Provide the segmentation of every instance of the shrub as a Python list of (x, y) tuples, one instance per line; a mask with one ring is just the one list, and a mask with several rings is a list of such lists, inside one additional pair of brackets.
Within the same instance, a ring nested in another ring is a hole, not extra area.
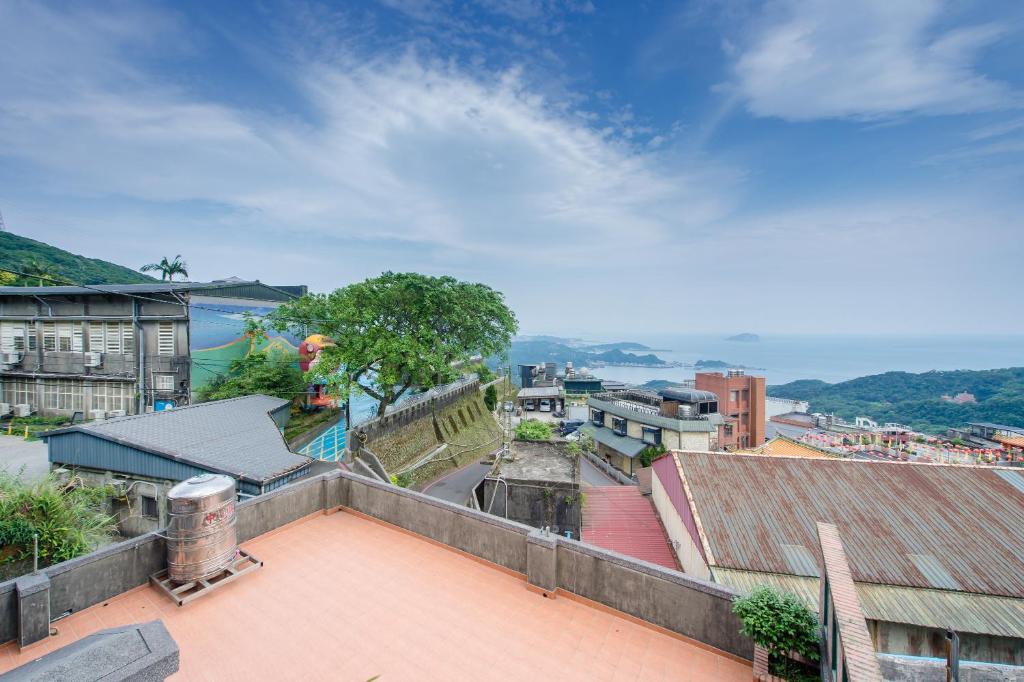
[(550, 423), (529, 419), (520, 421), (516, 429), (516, 438), (523, 440), (547, 440), (551, 438), (552, 432), (552, 427)]
[(761, 585), (745, 596), (739, 597), (734, 601), (733, 610), (742, 620), (741, 632), (750, 637), (754, 642), (768, 651), (770, 664), (774, 672), (789, 679), (798, 679), (800, 675), (800, 665), (790, 665), (788, 654), (795, 653), (813, 662), (819, 660), (818, 624), (815, 614), (794, 595), (778, 591), (766, 585)]
[(648, 445), (639, 453), (638, 457), (641, 467), (649, 467), (653, 462), (666, 452), (666, 447), (662, 444), (655, 445)]
[(493, 412), (497, 408), (498, 397), (496, 388), (493, 384), (486, 388), (484, 395), (484, 401), (488, 410)]
[[(93, 488), (62, 484), (53, 473), (34, 483), (28, 483), (5, 472), (0, 473), (0, 532), (18, 550), (3, 558), (2, 563), (31, 557), (33, 548), (33, 534), (39, 534), (39, 556), (41, 565), (55, 564), (88, 553), (97, 547), (114, 532), (116, 525), (114, 518), (105, 513), (104, 506), (111, 492), (106, 488)], [(0, 538), (0, 546), (6, 543)]]

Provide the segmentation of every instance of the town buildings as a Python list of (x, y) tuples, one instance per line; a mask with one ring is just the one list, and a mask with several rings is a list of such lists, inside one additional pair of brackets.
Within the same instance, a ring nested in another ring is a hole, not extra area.
[(254, 340), (244, 336), (244, 313), (261, 315), (305, 292), (305, 287), (278, 287), (234, 279), (206, 283), (183, 282), (100, 286), (0, 287), (0, 404), (17, 416), (34, 413), (46, 416), (71, 416), (78, 412), (86, 419), (135, 414), (189, 404), (197, 390), (227, 371), (231, 361), (257, 348), (295, 353), (298, 341), (286, 335)]
[(658, 392), (631, 390), (595, 394), (589, 397), (590, 422), (580, 428), (580, 432), (594, 439), (597, 445), (597, 455), (628, 475), (634, 475), (641, 466), (636, 457), (647, 447), (671, 449), (704, 450), (719, 450), (719, 432), (724, 423), (717, 407), (717, 395), (693, 389), (666, 389)]
[(52, 468), (64, 470), (91, 486), (109, 486), (113, 491), (111, 514), (117, 516), (121, 535), (133, 536), (165, 527), (168, 521), (166, 499), (167, 491), (179, 482), (200, 474), (228, 474), (236, 480), (239, 494), (246, 498), (274, 490), (309, 473), (312, 459), (288, 451), (281, 432), (290, 417), (291, 401), (262, 395), (250, 396), (197, 404), (164, 411), (91, 422), (47, 432), (48, 456)]
[(748, 375), (742, 369), (733, 369), (723, 375), (716, 372), (696, 372), (694, 385), (697, 390), (708, 391), (717, 395), (719, 400), (719, 412), (726, 418), (719, 445), (722, 449), (731, 450), (741, 448), (755, 447), (765, 442), (765, 413), (766, 387), (764, 377)]
[(795, 594), (816, 609), (819, 597), (818, 522), (837, 526), (875, 650), (882, 653), (945, 658), (945, 628), (959, 633), (961, 659), (1024, 666), (1024, 530), (1018, 520), (1024, 504), (1024, 471), (1008, 468), (864, 461), (847, 459), (676, 452), (654, 462), (653, 499), (675, 547), (684, 572), (746, 592), (763, 583)]

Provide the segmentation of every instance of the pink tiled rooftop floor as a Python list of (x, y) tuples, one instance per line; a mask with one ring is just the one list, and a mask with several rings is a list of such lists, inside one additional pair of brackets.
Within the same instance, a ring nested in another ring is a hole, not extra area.
[(549, 599), (527, 589), (525, 580), (408, 533), (349, 513), (313, 516), (247, 543), (243, 547), (264, 561), (265, 566), (180, 608), (152, 587), (140, 587), (54, 623), (60, 634), (20, 652), (12, 642), (0, 647), (0, 674), (100, 629), (161, 618), (180, 648), (180, 670), (172, 680), (371, 680), (519, 680), (674, 680), (752, 680), (751, 665), (565, 596)]

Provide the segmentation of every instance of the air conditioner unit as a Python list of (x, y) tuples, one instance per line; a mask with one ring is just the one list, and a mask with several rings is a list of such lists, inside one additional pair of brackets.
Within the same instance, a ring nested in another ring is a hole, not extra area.
[(27, 417), (31, 415), (32, 409), (29, 404), (16, 404), (13, 409), (14, 417)]
[(99, 409), (89, 410), (90, 419), (95, 420), (104, 420), (106, 417), (106, 411)]
[(126, 416), (126, 410), (112, 410), (107, 413), (108, 418), (122, 417)]
[(7, 403), (0, 403), (0, 416), (5, 416), (11, 413), (11, 405)]
[(7, 365), (14, 365), (20, 363), (22, 359), (22, 354), (19, 352), (5, 352), (0, 354), (0, 362)]
[(102, 366), (102, 361), (103, 357), (101, 352), (86, 352), (85, 357), (84, 366), (88, 368), (97, 368)]

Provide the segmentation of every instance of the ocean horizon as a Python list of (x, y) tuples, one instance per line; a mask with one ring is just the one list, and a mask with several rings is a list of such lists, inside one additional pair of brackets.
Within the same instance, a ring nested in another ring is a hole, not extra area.
[[(626, 332), (617, 336), (585, 337), (587, 341), (596, 343), (632, 341), (648, 345), (653, 353), (664, 360), (692, 364), (700, 360), (720, 360), (734, 366), (746, 366), (749, 373), (765, 376), (768, 384), (780, 384), (803, 379), (818, 379), (832, 383), (889, 371), (924, 372), (934, 370), (980, 370), (1024, 366), (1024, 335), (838, 336), (761, 335), (759, 342), (726, 341), (726, 335), (648, 335)], [(694, 377), (693, 367), (660, 368), (638, 367), (592, 367), (595, 376), (638, 385), (656, 379), (677, 381)]]

